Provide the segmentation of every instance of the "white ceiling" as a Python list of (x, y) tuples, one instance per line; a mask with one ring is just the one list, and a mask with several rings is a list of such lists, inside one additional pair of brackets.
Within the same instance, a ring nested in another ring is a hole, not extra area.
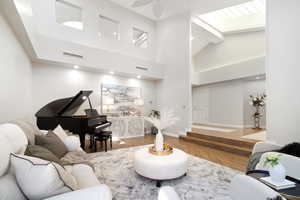
[(264, 27), (265, 25), (265, 12), (266, 14), (265, 7), (265, 0), (255, 0), (248, 2), (230, 7), (229, 7), (208, 13), (203, 14), (198, 16), (201, 20), (212, 26), (218, 30), (223, 33), (255, 28)]
[[(164, 13), (161, 19), (164, 19), (173, 15), (179, 14), (188, 11), (192, 13), (193, 15), (197, 15), (231, 6), (243, 3), (248, 1), (250, 0), (161, 0), (165, 7)], [(153, 4), (138, 8), (132, 8), (131, 6), (134, 1), (135, 0), (109, 0), (121, 6), (129, 9), (135, 12), (153, 20), (161, 20), (156, 18), (153, 14), (152, 9)]]

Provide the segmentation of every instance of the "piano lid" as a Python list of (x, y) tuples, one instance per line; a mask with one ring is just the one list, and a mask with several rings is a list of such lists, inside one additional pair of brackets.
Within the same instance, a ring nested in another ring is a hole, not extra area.
[(38, 117), (47, 117), (66, 116), (73, 116), (74, 114), (84, 102), (88, 99), (90, 95), (93, 91), (81, 91), (73, 97), (61, 99), (56, 100), (46, 105), (37, 112), (35, 116)]

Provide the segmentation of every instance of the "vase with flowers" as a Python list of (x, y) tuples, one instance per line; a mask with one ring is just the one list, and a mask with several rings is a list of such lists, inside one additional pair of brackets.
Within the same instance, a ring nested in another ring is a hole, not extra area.
[(279, 183), (284, 181), (286, 177), (286, 171), (282, 164), (280, 163), (280, 159), (281, 155), (280, 154), (272, 153), (268, 155), (267, 155), (264, 163), (265, 167), (267, 165), (269, 165), (269, 171), (272, 181), (276, 182), (280, 182)]
[(256, 129), (260, 129), (261, 127), (261, 119), (263, 115), (262, 116), (263, 110), (266, 104), (265, 102), (267, 97), (266, 94), (257, 94), (256, 96), (252, 95), (250, 95), (250, 100), (251, 98), (250, 105), (253, 105), (251, 106), (255, 107), (255, 113), (253, 114), (254, 124), (254, 128)]
[(149, 121), (151, 123), (157, 128), (158, 132), (156, 135), (155, 142), (155, 150), (158, 152), (163, 152), (164, 150), (164, 140), (163, 136), (162, 131), (171, 126), (175, 124), (178, 120), (178, 118), (174, 116), (174, 111), (171, 109), (165, 108), (167, 109), (163, 109), (160, 113), (160, 115), (153, 115), (149, 117), (145, 117), (145, 120)]

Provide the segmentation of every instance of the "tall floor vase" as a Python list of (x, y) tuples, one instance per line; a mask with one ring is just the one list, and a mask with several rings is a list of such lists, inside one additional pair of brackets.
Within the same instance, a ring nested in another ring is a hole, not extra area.
[(254, 107), (256, 108), (256, 111), (253, 116), (254, 120), (254, 128), (256, 129), (260, 129), (261, 127), (261, 119), (263, 115), (260, 113), (260, 107), (258, 106)]
[(158, 129), (158, 133), (156, 134), (155, 143), (155, 150), (158, 152), (163, 152), (164, 146), (163, 148), (164, 144), (164, 140), (163, 136), (160, 129), (159, 131)]

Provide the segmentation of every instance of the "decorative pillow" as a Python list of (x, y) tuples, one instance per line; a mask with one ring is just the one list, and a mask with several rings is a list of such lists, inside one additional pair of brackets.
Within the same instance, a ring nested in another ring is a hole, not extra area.
[(67, 148), (69, 152), (77, 151), (80, 150), (80, 141), (78, 137), (74, 136), (69, 136), (65, 138), (64, 141), (63, 141)]
[(34, 125), (30, 123), (23, 120), (13, 120), (15, 121), (11, 121), (11, 123), (18, 125), (26, 135), (27, 139), (28, 139), (28, 143), (34, 145), (35, 143), (35, 135), (41, 135), (41, 131)]
[(41, 146), (37, 145), (28, 145), (26, 151), (25, 150), (25, 155), (32, 157), (36, 157), (41, 159), (53, 162), (60, 164), (62, 166), (70, 164), (69, 162), (60, 160), (57, 156), (55, 156), (52, 152), (45, 148)]
[(51, 131), (49, 131), (47, 135), (43, 136), (41, 135), (37, 135), (35, 138), (36, 145), (39, 145), (49, 150), (50, 151), (60, 159), (61, 158), (68, 152), (68, 150), (66, 146), (61, 140), (58, 136)]
[(21, 155), (11, 154), (11, 163), (16, 176), (17, 181), (19, 186), (27, 198), (33, 200), (38, 200), (47, 198), (56, 195), (76, 190), (78, 189), (77, 183), (74, 177), (58, 164), (37, 158)]
[(53, 133), (54, 133), (62, 140), (60, 141), (64, 141), (64, 139), (68, 136), (64, 130), (59, 124), (53, 131)]

